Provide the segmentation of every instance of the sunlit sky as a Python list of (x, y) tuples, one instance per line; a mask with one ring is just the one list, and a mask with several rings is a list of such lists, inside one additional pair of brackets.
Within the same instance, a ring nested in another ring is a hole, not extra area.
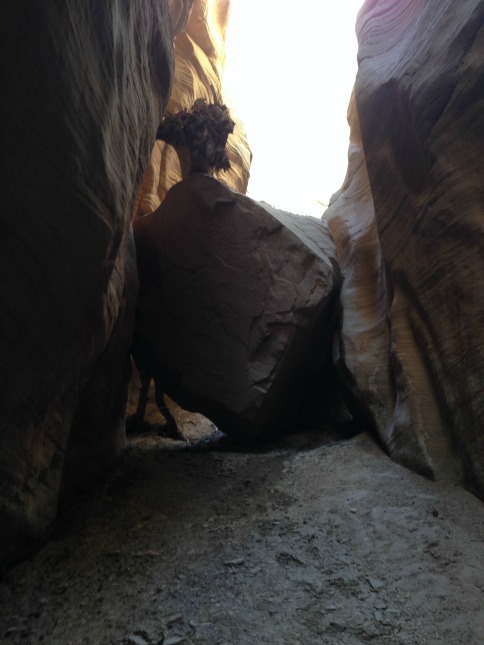
[(357, 46), (355, 32), (356, 15), (364, 0), (235, 0), (231, 0), (232, 9), (226, 47), (225, 87), (233, 113), (244, 122), (253, 156), (248, 194), (255, 199), (265, 201), (276, 207), (300, 214), (320, 216), (329, 202), (330, 196), (340, 188), (346, 172), (349, 131), (346, 119), (347, 108), (357, 69), (356, 60)]

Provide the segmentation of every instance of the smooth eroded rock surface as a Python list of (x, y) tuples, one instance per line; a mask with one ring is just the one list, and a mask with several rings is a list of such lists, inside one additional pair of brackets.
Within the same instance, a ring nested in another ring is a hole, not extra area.
[(224, 432), (249, 440), (287, 429), (297, 418), (306, 395), (310, 393), (317, 403), (327, 399), (328, 409), (334, 406), (334, 393), (330, 391), (330, 352), (337, 312), (336, 301), (341, 277), (333, 259), (334, 248), (325, 225), (317, 220), (274, 211), (234, 191), (215, 179), (201, 173), (196, 173), (172, 188), (157, 211), (134, 221), (140, 281), (140, 292), (135, 337), (135, 359), (163, 383), (164, 390), (182, 406), (204, 413)]
[(124, 434), (124, 367), (129, 350), (136, 285), (129, 227), (134, 201), (152, 146), (156, 128), (168, 98), (172, 71), (172, 39), (170, 18), (165, 0), (143, 0), (136, 2), (73, 0), (60, 3), (30, 3), (28, 9), (14, 0), (5, 0), (0, 7), (2, 98), (0, 102), (2, 187), (0, 249), (0, 560), (11, 557), (33, 538), (43, 535), (55, 516), (66, 448), (70, 454), (67, 490), (104, 471), (122, 447)]
[(327, 217), (345, 277), (341, 295), (343, 308), (340, 361), (360, 418), (373, 425), (386, 449), (395, 459), (425, 474), (461, 481), (484, 497), (484, 284), (484, 213), (482, 188), (484, 132), (484, 62), (484, 1), (470, 0), (457, 3), (450, 0), (425, 2), (377, 0), (364, 4), (357, 23), (359, 68), (355, 89), (356, 104), (350, 106), (351, 139), (348, 174), (343, 188), (334, 196)]

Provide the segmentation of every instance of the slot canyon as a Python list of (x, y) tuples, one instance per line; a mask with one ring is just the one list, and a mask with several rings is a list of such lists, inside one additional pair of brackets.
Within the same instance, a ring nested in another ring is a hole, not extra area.
[[(57, 2), (3, 0), (0, 9), (2, 60), (2, 212), (0, 220), (0, 640), (5, 643), (166, 645), (351, 644), (370, 642), (382, 645), (480, 644), (484, 636), (484, 0), (365, 0), (356, 19), (358, 69), (347, 113), (350, 130), (347, 173), (320, 219), (288, 212), (247, 196), (252, 154), (243, 115), (231, 108), (234, 128), (227, 141), (229, 171), (185, 173), (181, 153), (155, 136), (163, 116), (190, 109), (197, 99), (226, 101), (223, 70), (231, 0), (68, 0)], [(304, 5), (283, 0), (267, 29), (277, 31), (277, 11), (303, 11)], [(288, 164), (300, 163), (296, 138), (287, 139)], [(297, 104), (302, 98), (288, 79), (284, 100)], [(319, 60), (296, 62), (312, 66), (317, 79)], [(179, 435), (167, 432), (173, 414)]]

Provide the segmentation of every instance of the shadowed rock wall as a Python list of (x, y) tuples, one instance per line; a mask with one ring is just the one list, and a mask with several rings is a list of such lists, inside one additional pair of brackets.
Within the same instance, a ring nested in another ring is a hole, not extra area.
[(122, 447), (124, 439), (124, 396), (126, 359), (130, 345), (136, 289), (135, 263), (129, 223), (137, 191), (150, 153), (157, 126), (168, 99), (172, 76), (172, 34), (168, 6), (164, 0), (117, 1), (69, 0), (59, 3), (32, 1), (27, 7), (15, 0), (3, 0), (0, 9), (1, 84), (0, 119), (3, 129), (1, 152), (2, 184), (0, 251), (0, 363), (0, 560), (7, 558), (31, 539), (43, 534), (55, 516), (64, 463), (70, 467), (65, 489), (106, 468)]
[[(223, 74), (225, 58), (225, 40), (230, 14), (230, 0), (171, 0), (171, 10), (176, 30), (175, 47), (175, 74), (173, 89), (167, 109), (172, 113), (191, 107), (197, 98), (204, 98), (209, 101), (213, 101), (213, 89), (224, 102)], [(136, 214), (141, 215), (151, 212), (158, 207), (169, 189), (182, 178), (177, 155), (172, 147), (160, 141), (156, 141), (153, 148), (151, 158), (144, 177), (137, 203)], [(242, 193), (246, 193), (250, 170), (251, 154), (243, 126), (234, 114), (230, 114), (236, 123), (233, 135), (229, 135), (227, 148), (232, 168), (227, 172), (220, 172), (217, 176), (231, 187)]]
[(357, 20), (359, 70), (349, 113), (351, 132), (348, 173), (342, 189), (334, 195), (327, 216), (345, 278), (341, 295), (343, 311), (339, 365), (346, 382), (356, 416), (374, 428), (390, 454), (399, 462), (428, 475), (459, 480), (484, 497), (484, 287), (484, 199), (482, 178), (484, 167), (484, 1), (429, 0), (421, 3), (414, 0), (367, 0)]

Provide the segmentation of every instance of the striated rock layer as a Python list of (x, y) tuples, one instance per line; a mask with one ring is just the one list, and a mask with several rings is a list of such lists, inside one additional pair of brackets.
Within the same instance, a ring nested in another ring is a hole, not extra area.
[(137, 285), (129, 220), (157, 127), (167, 101), (172, 77), (172, 34), (168, 7), (164, 0), (141, 0), (133, 4), (114, 1), (70, 0), (59, 3), (30, 2), (28, 12), (15, 0), (1, 2), (2, 93), (0, 112), (3, 133), (1, 149), (2, 191), (0, 250), (0, 398), (0, 561), (10, 557), (31, 539), (42, 535), (54, 519), (64, 466), (68, 469), (63, 485), (67, 492), (106, 468), (122, 448), (124, 439), (124, 391)]
[(150, 373), (165, 392), (182, 406), (206, 414), (222, 431), (246, 440), (256, 439), (288, 429), (300, 418), (301, 408), (311, 406), (309, 398), (334, 403), (334, 393), (331, 389), (331, 348), (336, 321), (340, 275), (334, 260), (334, 248), (325, 224), (312, 218), (303, 218), (266, 208), (207, 175), (196, 173), (172, 188), (157, 211), (134, 221), (140, 285), (133, 355), (138, 365)]
[(423, 3), (412, 0), (368, 0), (358, 16), (359, 69), (349, 113), (351, 132), (348, 173), (342, 189), (334, 196), (326, 215), (343, 271), (341, 340), (338, 362), (355, 415), (374, 428), (389, 453), (398, 461), (424, 474), (462, 481), (479, 495), (484, 497), (484, 251), (484, 197), (483, 192), (484, 150), (484, 1), (429, 0)]
[[(170, 0), (170, 6), (175, 27), (175, 74), (173, 89), (167, 109), (171, 114), (191, 107), (197, 98), (204, 98), (209, 101), (213, 101), (214, 93), (224, 102), (223, 72), (225, 59), (225, 40), (230, 14), (230, 0)], [(135, 214), (142, 215), (151, 212), (157, 208), (166, 195), (169, 188), (182, 179), (177, 155), (172, 147), (160, 141), (156, 141), (153, 148), (151, 158), (147, 167), (138, 199)], [(234, 133), (229, 136), (227, 144), (228, 155), (232, 166), (228, 172), (221, 172), (217, 177), (242, 194), (246, 192), (250, 173), (251, 154), (242, 123), (232, 114), (236, 123)]]

